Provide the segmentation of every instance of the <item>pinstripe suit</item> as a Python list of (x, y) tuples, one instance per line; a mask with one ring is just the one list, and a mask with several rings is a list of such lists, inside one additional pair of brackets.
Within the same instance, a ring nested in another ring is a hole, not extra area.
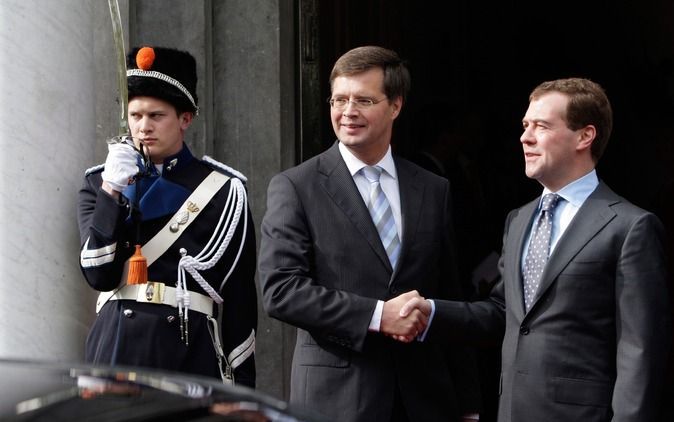
[(274, 177), (269, 185), (267, 211), (263, 221), (259, 263), (264, 307), (271, 316), (298, 327), (291, 379), (291, 402), (306, 406), (331, 418), (342, 421), (390, 421), (396, 385), (410, 420), (448, 421), (476, 402), (475, 379), (469, 359), (459, 347), (449, 351), (441, 345), (428, 342), (399, 343), (380, 334), (367, 331), (377, 300), (386, 300), (415, 289), (423, 295), (456, 298), (461, 296), (452, 268), (449, 237), (449, 189), (447, 181), (403, 160), (394, 158), (398, 175), (403, 223), (402, 251), (394, 273), (366, 206), (335, 144), (328, 151)]

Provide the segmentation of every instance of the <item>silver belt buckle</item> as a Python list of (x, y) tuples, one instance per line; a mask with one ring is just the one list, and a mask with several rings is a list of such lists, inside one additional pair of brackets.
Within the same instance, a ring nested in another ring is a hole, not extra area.
[(142, 302), (158, 304), (162, 304), (164, 296), (165, 288), (165, 284), (160, 282), (153, 282), (149, 281), (146, 285), (144, 289), (139, 288), (137, 295), (137, 301)]

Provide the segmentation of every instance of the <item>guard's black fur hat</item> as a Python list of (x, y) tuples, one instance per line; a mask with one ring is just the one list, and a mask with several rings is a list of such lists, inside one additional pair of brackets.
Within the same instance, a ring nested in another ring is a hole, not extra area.
[[(186, 88), (193, 97), (195, 105), (198, 105), (196, 90), (197, 79), (196, 68), (196, 61), (190, 53), (169, 48), (157, 47), (151, 47), (154, 55), (145, 48), (136, 46), (127, 56), (127, 69), (139, 69), (159, 72), (176, 80)], [(178, 88), (170, 83), (154, 77), (136, 76), (128, 76), (128, 100), (138, 96), (145, 96), (154, 97), (168, 102), (174, 106), (179, 113), (186, 112), (194, 112), (198, 111), (187, 96)], [(142, 49), (144, 50), (140, 56), (138, 52)]]

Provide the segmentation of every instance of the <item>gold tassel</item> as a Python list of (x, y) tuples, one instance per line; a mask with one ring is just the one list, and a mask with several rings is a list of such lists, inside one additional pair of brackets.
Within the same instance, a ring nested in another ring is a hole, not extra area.
[(135, 252), (133, 256), (129, 259), (127, 282), (128, 285), (139, 284), (143, 284), (147, 283), (148, 279), (147, 260), (142, 254), (141, 249), (141, 245), (136, 244), (135, 247)]

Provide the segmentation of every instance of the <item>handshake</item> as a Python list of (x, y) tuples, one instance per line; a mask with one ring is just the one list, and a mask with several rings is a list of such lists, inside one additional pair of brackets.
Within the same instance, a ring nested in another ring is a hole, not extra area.
[(427, 328), (432, 308), (430, 302), (426, 300), (415, 290), (403, 294), (387, 301), (384, 303), (380, 328), (380, 332), (397, 340), (402, 342), (409, 343), (424, 332)]

